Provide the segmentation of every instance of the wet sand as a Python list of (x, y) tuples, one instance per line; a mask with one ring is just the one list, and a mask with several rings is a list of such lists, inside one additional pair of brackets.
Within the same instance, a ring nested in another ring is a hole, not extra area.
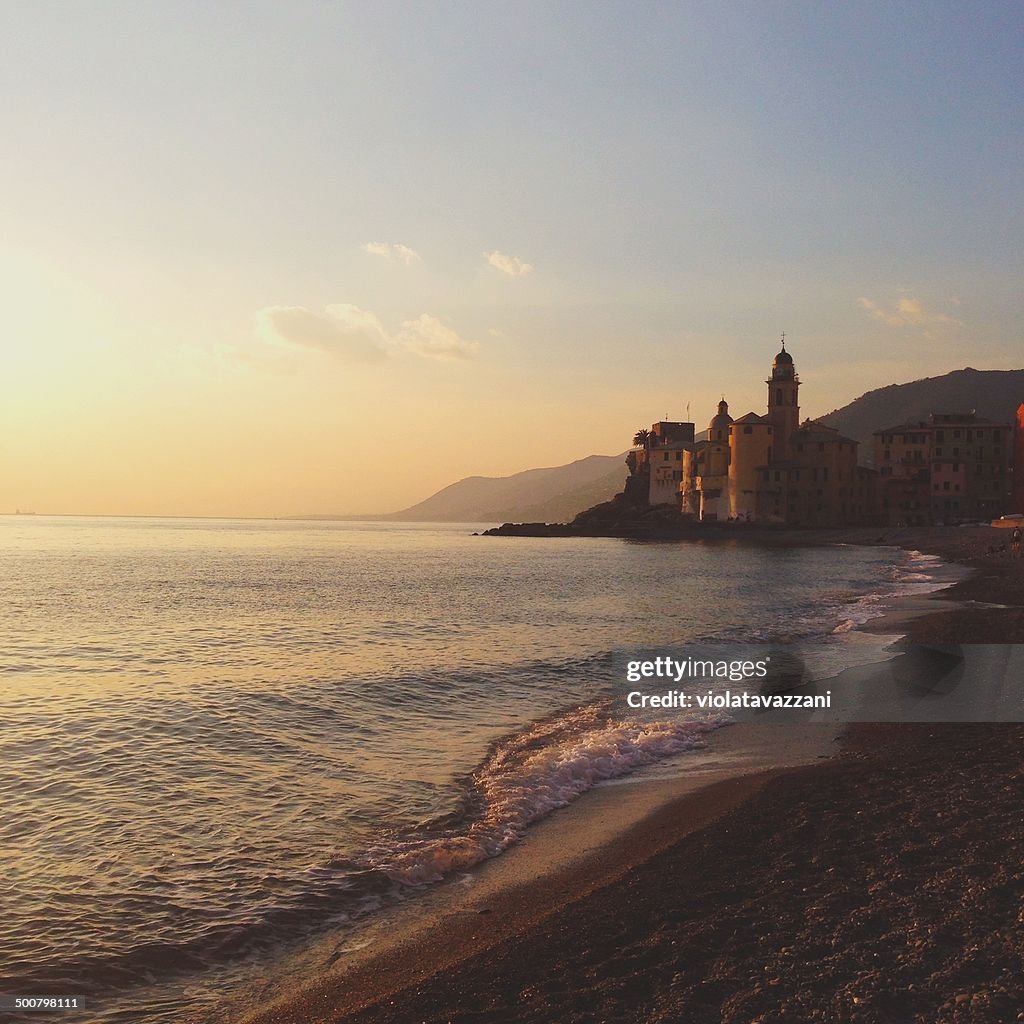
[(316, 979), (247, 1014), (230, 1016), (248, 1023), (346, 1020), (349, 1012), (423, 981), (536, 926), (556, 909), (573, 905), (681, 838), (702, 828), (739, 806), (776, 775), (833, 755), (841, 729), (834, 724), (758, 727), (741, 723), (712, 733), (707, 749), (684, 753), (652, 767), (652, 774), (638, 773), (595, 788), (561, 811), (541, 821), (499, 858), (486, 862), (462, 878), (428, 889), (412, 904), (386, 912), (359, 936), (359, 948), (338, 956), (338, 947), (327, 940), (307, 963), (318, 970)]
[[(307, 985), (245, 1019), (255, 1022), (537, 1022), (630, 1021), (742, 1024), (781, 1022), (1005, 1022), (1024, 1020), (1024, 824), (1024, 726), (1014, 725), (861, 725), (847, 730), (838, 757), (822, 758), (839, 746), (830, 728), (794, 729), (785, 743), (774, 726), (739, 777), (726, 747), (750, 745), (740, 726), (718, 732), (707, 754), (688, 757), (686, 776), (601, 787), (535, 829), (521, 844), (474, 875), (471, 884), (441, 886), (414, 915), (399, 915), (379, 925), (375, 944), (318, 969)], [(957, 559), (975, 568), (975, 574), (878, 628), (905, 630), (916, 643), (1021, 642), (1024, 638), (1024, 566), (988, 549), (994, 531), (912, 531), (883, 540)]]

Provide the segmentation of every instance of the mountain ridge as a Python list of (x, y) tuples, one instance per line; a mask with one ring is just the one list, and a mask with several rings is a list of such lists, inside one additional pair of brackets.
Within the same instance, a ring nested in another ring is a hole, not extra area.
[(904, 383), (887, 385), (867, 392), (851, 402), (816, 419), (861, 443), (862, 461), (870, 461), (873, 431), (904, 423), (927, 419), (930, 414), (939, 412), (968, 413), (973, 411), (981, 417), (1001, 422), (1013, 422), (1017, 406), (1024, 401), (1024, 369), (1010, 370), (977, 370), (971, 366), (944, 374)]
[(504, 477), (470, 476), (454, 482), (415, 505), (379, 518), (389, 521), (452, 521), (475, 522), (503, 521), (514, 519), (533, 521), (574, 515), (584, 507), (579, 501), (594, 503), (605, 500), (621, 489), (628, 474), (624, 452), (619, 455), (591, 455), (560, 466), (526, 470)]
[[(563, 522), (571, 520), (577, 513), (605, 501), (622, 490), (628, 472), (621, 455), (593, 455), (559, 466), (526, 470), (504, 477), (470, 476), (454, 482), (420, 502), (394, 513), (363, 516), (316, 516), (303, 518), (413, 522)], [(905, 422), (927, 419), (932, 412), (975, 412), (984, 418), (1012, 423), (1017, 406), (1024, 400), (1024, 370), (979, 370), (967, 367), (944, 374), (870, 390), (851, 402), (816, 419), (861, 442), (861, 461), (871, 463), (873, 431)]]

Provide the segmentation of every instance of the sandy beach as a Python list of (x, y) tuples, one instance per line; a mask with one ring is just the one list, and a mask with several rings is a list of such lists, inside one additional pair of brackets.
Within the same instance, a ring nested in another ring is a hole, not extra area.
[[(250, 1022), (480, 1022), (627, 1021), (759, 1024), (774, 1022), (999, 1022), (1024, 1020), (1024, 922), (1024, 829), (1019, 812), (1024, 768), (1024, 725), (857, 725), (840, 735), (828, 727), (772, 733), (773, 751), (752, 749), (740, 726), (722, 732), (720, 742), (752, 750), (744, 767), (718, 745), (690, 759), (686, 776), (602, 787), (532, 830), (522, 843), (479, 871), (468, 886), (441, 886), (415, 914), (386, 920), (365, 950), (313, 966), (303, 985), (243, 1018)], [(998, 549), (997, 530), (847, 531), (802, 537), (805, 543), (892, 543), (969, 565), (973, 575), (876, 628), (923, 643), (1014, 643), (1024, 638), (1024, 568)]]

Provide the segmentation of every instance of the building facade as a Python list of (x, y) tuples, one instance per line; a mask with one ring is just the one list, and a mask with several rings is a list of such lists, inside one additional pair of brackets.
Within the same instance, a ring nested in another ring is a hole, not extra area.
[[(631, 475), (626, 492), (652, 505), (677, 504), (683, 514), (696, 519), (770, 523), (804, 527), (832, 527), (850, 525), (937, 525), (990, 520), (1012, 510), (1024, 513), (1024, 403), (1018, 408), (1015, 424), (989, 421), (975, 414), (935, 413), (925, 420), (876, 431), (873, 436), (874, 468), (860, 464), (859, 442), (818, 421), (800, 420), (800, 377), (783, 341), (767, 379), (766, 413), (750, 412), (733, 420), (725, 397), (698, 440), (693, 422), (657, 422), (627, 457)], [(1013, 477), (1014, 462), (1022, 469)]]
[(1012, 502), (1014, 447), (1014, 426), (981, 418), (974, 414), (935, 413), (926, 420), (892, 426), (874, 433), (874, 462), (879, 475), (879, 501), (885, 521), (892, 525), (939, 525), (970, 521), (988, 521), (1006, 512)]
[(636, 478), (641, 482), (640, 488), (646, 495), (647, 503), (653, 506), (665, 504), (678, 505), (683, 474), (683, 455), (694, 448), (695, 428), (694, 423), (677, 421), (659, 421), (654, 423), (643, 442), (635, 445), (626, 456), (632, 478)]
[(697, 442), (684, 458), (680, 497), (682, 511), (704, 520), (713, 519), (806, 526), (836, 526), (870, 522), (875, 518), (874, 472), (858, 465), (858, 442), (825, 425), (808, 420), (799, 422), (799, 391), (801, 382), (792, 357), (783, 346), (774, 359), (767, 383), (767, 413), (750, 412), (733, 421), (724, 398), (708, 427), (707, 439)]

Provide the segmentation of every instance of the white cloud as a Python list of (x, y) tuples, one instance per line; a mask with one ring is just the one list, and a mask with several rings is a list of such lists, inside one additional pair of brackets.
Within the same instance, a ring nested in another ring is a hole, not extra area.
[(910, 327), (924, 331), (927, 336), (928, 328), (962, 326), (961, 321), (942, 313), (930, 312), (919, 300), (905, 296), (900, 298), (893, 309), (885, 309), (869, 298), (861, 297), (857, 301), (870, 317), (892, 326)]
[(479, 352), (479, 343), (461, 338), (456, 332), (428, 314), (421, 314), (418, 318), (404, 322), (394, 339), (397, 344), (422, 356), (443, 359), (465, 359), (474, 357)]
[(345, 362), (381, 362), (402, 351), (409, 351), (426, 358), (452, 360), (473, 358), (479, 351), (479, 343), (464, 338), (435, 317), (425, 313), (414, 319), (405, 321), (393, 336), (387, 332), (375, 314), (351, 304), (336, 304), (325, 307), (323, 313), (296, 306), (272, 306), (259, 310), (256, 315), (258, 332), (265, 342), (284, 343), (289, 349), (304, 348), (325, 352)]
[(373, 313), (349, 304), (334, 304), (326, 307), (321, 314), (302, 307), (271, 306), (257, 312), (257, 322), (262, 332), (291, 345), (323, 351), (349, 362), (380, 362), (388, 356), (390, 341), (379, 320)]
[(369, 254), (381, 256), (391, 260), (402, 262), (407, 266), (420, 260), (420, 256), (411, 248), (401, 243), (369, 242), (362, 246), (363, 250)]
[(491, 267), (510, 276), (523, 276), (529, 273), (534, 269), (532, 265), (515, 256), (509, 256), (496, 250), (489, 253), (484, 253), (484, 258)]

